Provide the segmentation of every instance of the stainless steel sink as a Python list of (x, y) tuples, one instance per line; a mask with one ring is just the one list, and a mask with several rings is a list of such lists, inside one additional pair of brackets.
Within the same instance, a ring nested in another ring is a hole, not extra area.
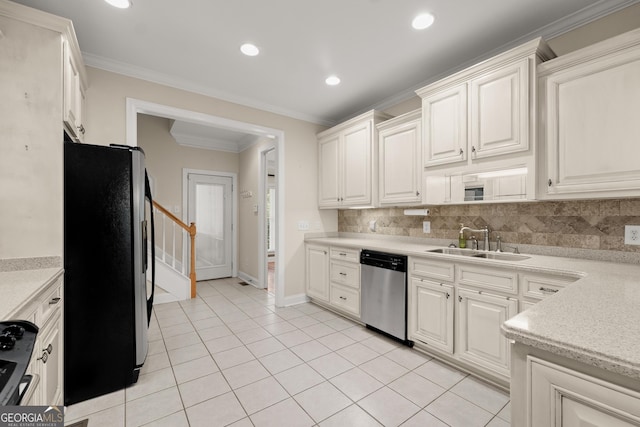
[(500, 252), (493, 252), (481, 251), (470, 249), (448, 248), (439, 248), (436, 249), (425, 251), (428, 252), (471, 257), (507, 261), (520, 261), (531, 258), (529, 256)]
[(468, 256), (473, 257), (483, 253), (482, 252), (470, 249), (448, 248), (440, 248), (438, 249), (429, 250), (426, 252), (437, 253), (455, 255)]
[(519, 261), (531, 258), (524, 255), (505, 253), (493, 252), (485, 252), (474, 255), (474, 257), (478, 258), (482, 258), (498, 260), (511, 261)]

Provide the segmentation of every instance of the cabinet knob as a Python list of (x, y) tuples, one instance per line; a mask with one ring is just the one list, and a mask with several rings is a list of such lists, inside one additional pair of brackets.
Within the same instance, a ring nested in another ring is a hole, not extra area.
[(60, 300), (62, 298), (58, 297), (54, 297), (56, 298), (52, 298), (49, 302), (49, 305), (53, 305), (57, 304)]
[(462, 156), (464, 152), (464, 151), (461, 147), (459, 150), (459, 155)]
[(548, 186), (551, 187), (553, 183), (552, 180), (553, 179), (548, 179)]
[(338, 297), (343, 300), (347, 300), (347, 298), (343, 296)]
[(418, 191), (416, 191), (416, 196), (420, 196), (420, 192)]
[(347, 274), (343, 272), (338, 273), (342, 276), (347, 276)]
[(446, 293), (446, 298), (449, 299), (450, 298), (450, 294), (448, 293)]
[(475, 146), (472, 146), (472, 153), (475, 153), (476, 151), (476, 150)]
[(463, 299), (460, 295), (458, 298), (459, 302), (462, 302), (462, 298)]

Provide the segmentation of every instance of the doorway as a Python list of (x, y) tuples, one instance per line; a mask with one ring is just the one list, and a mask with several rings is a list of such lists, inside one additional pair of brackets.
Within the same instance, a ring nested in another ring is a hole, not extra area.
[(233, 244), (232, 231), (233, 227), (232, 194), (233, 177), (218, 175), (214, 171), (210, 174), (200, 173), (186, 173), (188, 190), (187, 201), (187, 217), (189, 223), (195, 222), (197, 226), (196, 245), (196, 275), (199, 280), (209, 280), (232, 276)]
[[(282, 260), (286, 250), (284, 234), (285, 227), (283, 226), (285, 201), (284, 186), (284, 152), (285, 136), (283, 131), (258, 125), (192, 111), (132, 98), (126, 98), (126, 144), (132, 146), (137, 146), (137, 114), (145, 114), (177, 120), (183, 120), (189, 122), (225, 129), (233, 129), (272, 139), (273, 145), (276, 149), (276, 160), (280, 168), (277, 183), (277, 224), (275, 237), (276, 245), (276, 258)], [(285, 302), (284, 283), (284, 268), (276, 268), (275, 277), (275, 306), (283, 307)], [(234, 263), (234, 268), (233, 276), (237, 276), (237, 263)], [(234, 238), (237, 238), (237, 227), (234, 231)], [(183, 215), (187, 208), (183, 202)], [(237, 257), (237, 247), (233, 255)], [(264, 264), (262, 256), (260, 262)]]
[(263, 273), (266, 283), (265, 287), (269, 293), (274, 293), (275, 287), (276, 264), (277, 260), (276, 255), (277, 206), (277, 174), (276, 151), (275, 147), (270, 146), (261, 152), (261, 166), (262, 184), (261, 191), (262, 205), (266, 208), (264, 209), (263, 228), (264, 240), (263, 247), (261, 254), (264, 260), (264, 265), (266, 269)]

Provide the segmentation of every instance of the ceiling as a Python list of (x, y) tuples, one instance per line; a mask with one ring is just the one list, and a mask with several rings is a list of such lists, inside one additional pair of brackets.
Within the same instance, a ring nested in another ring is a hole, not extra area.
[[(134, 0), (131, 9), (116, 9), (99, 0), (67, 0), (61, 1), (15, 0), (19, 3), (72, 19), (86, 64), (92, 66), (156, 82), (324, 125), (332, 125), (372, 108), (385, 108), (414, 95), (414, 90), (445, 75), (540, 35), (550, 38), (633, 3), (638, 0), (341, 0), (306, 1), (302, 0)], [(416, 31), (410, 25), (414, 15), (426, 11), (435, 15), (435, 24), (426, 30)], [(260, 47), (261, 55), (250, 57), (240, 54), (239, 45), (249, 41)], [(327, 86), (324, 81), (331, 74), (337, 74), (343, 82), (336, 86)]]

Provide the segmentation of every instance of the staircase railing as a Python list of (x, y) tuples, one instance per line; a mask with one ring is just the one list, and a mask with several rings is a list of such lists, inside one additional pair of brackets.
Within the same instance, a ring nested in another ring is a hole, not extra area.
[[(177, 268), (176, 251), (176, 225), (184, 230), (178, 233), (188, 233), (190, 238), (189, 265), (189, 276), (191, 284), (191, 298), (195, 298), (196, 294), (196, 261), (195, 254), (196, 250), (195, 246), (196, 226), (194, 222), (187, 225), (160, 204), (154, 200), (153, 203), (157, 214), (161, 215), (161, 221), (156, 221), (156, 227), (160, 226), (161, 232), (160, 240), (161, 244), (161, 257), (162, 261), (169, 265), (175, 270), (186, 276), (186, 262), (183, 261), (187, 258), (187, 252), (186, 247), (182, 246), (182, 253), (180, 265)], [(167, 260), (168, 251), (167, 250), (167, 218), (170, 222), (171, 232), (171, 260)], [(156, 240), (158, 243), (158, 237), (156, 234)]]

